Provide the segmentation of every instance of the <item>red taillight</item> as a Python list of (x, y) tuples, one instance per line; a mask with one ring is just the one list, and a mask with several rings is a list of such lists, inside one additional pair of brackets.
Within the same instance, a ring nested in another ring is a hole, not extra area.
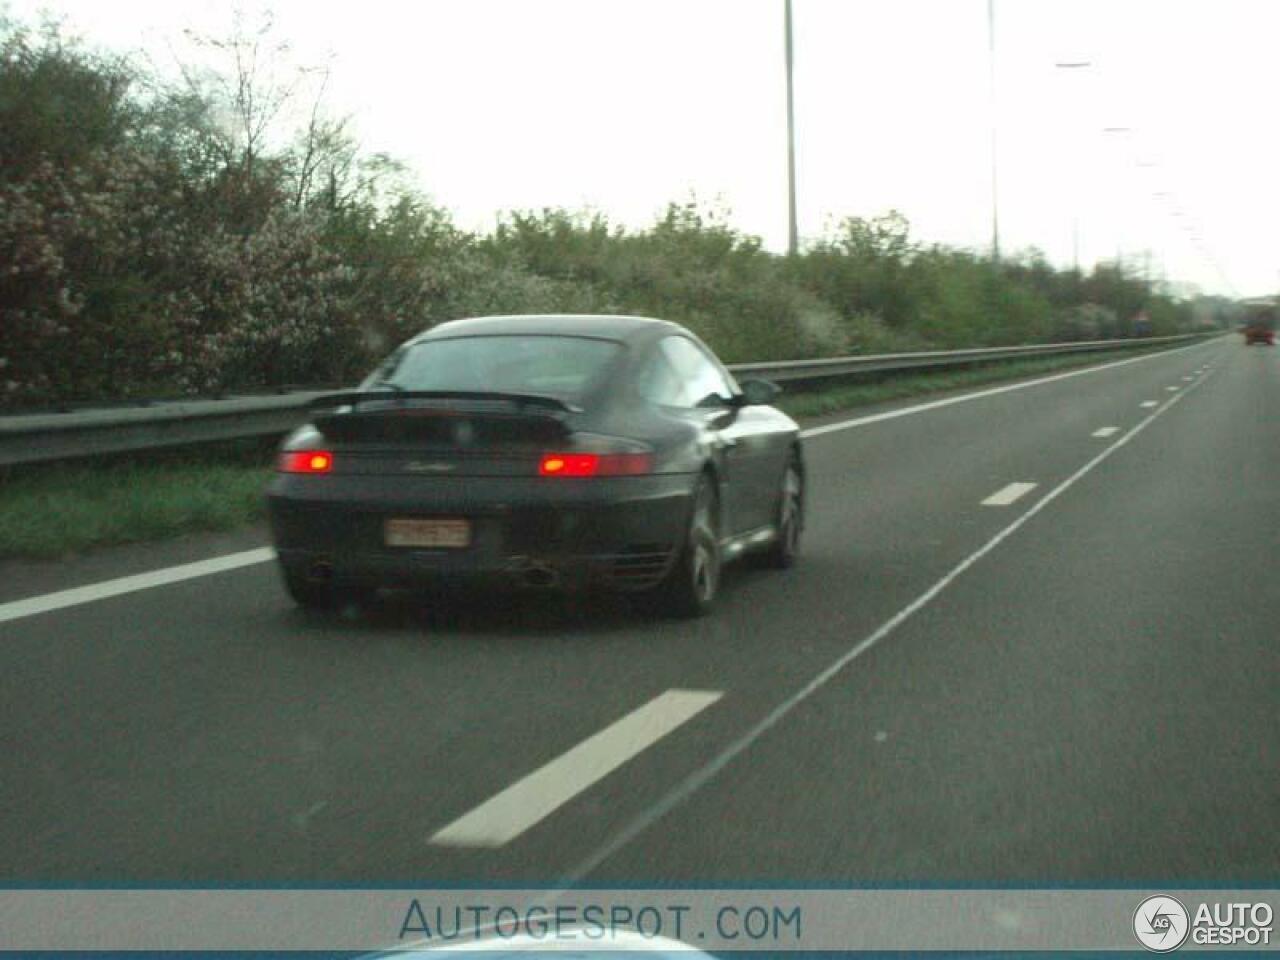
[(586, 477), (597, 475), (600, 457), (596, 454), (561, 453), (544, 454), (539, 464), (539, 475), (546, 476)]
[(606, 454), (565, 452), (545, 454), (540, 460), (538, 472), (540, 476), (570, 477), (626, 476), (647, 474), (652, 471), (652, 455), (648, 453), (618, 453)]
[(331, 471), (333, 466), (333, 454), (327, 451), (315, 450), (287, 451), (280, 454), (278, 462), (278, 469), (283, 472), (292, 473), (326, 473)]

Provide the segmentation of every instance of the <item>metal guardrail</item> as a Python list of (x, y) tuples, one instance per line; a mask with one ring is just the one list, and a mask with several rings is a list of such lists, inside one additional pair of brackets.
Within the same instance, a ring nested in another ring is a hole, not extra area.
[[(309, 402), (332, 390), (295, 392), (281, 395), (183, 401), (148, 406), (0, 417), (0, 465), (13, 465), (178, 446), (214, 441), (284, 434), (306, 420)], [(960, 367), (990, 361), (1170, 345), (1218, 334), (1191, 334), (1163, 337), (841, 357), (810, 360), (733, 364), (728, 367), (738, 377), (752, 376), (792, 384), (820, 384), (826, 380), (872, 373)]]
[(819, 381), (825, 378), (876, 372), (895, 372), (917, 369), (964, 366), (981, 362), (1134, 348), (1202, 339), (1206, 334), (1186, 334), (1173, 336), (984, 348), (975, 348), (950, 351), (928, 351), (819, 359), (812, 360), (738, 364), (729, 366), (735, 375), (746, 374), (782, 382), (802, 382)]

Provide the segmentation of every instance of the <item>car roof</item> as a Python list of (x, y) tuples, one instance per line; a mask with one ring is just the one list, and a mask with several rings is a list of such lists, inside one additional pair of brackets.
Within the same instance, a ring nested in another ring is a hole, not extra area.
[(409, 342), (414, 343), (429, 339), (463, 336), (489, 336), (522, 334), (596, 337), (626, 342), (645, 339), (663, 332), (672, 333), (686, 332), (682, 327), (668, 321), (638, 316), (597, 314), (531, 314), (478, 317), (456, 320), (440, 324), (413, 337)]

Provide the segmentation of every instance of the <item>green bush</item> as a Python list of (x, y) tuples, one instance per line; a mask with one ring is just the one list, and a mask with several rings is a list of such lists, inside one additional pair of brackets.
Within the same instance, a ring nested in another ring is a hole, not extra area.
[[(796, 257), (777, 256), (733, 226), (728, 211), (692, 201), (670, 205), (648, 229), (625, 229), (598, 212), (511, 211), (487, 235), (465, 232), (415, 189), (394, 159), (362, 154), (341, 121), (327, 120), (317, 103), (305, 128), (266, 135), (269, 120), (289, 114), (268, 96), (246, 96), (260, 78), (250, 72), (169, 87), (132, 66), (68, 43), (55, 31), (35, 33), (0, 23), (0, 330), (0, 404), (9, 408), (128, 397), (353, 381), (393, 344), (436, 323), (469, 315), (528, 312), (596, 312), (650, 314), (686, 324), (730, 362), (1175, 332), (1193, 325), (1190, 306), (1162, 297), (1117, 265), (1100, 265), (1088, 274), (1056, 270), (1036, 252), (997, 264), (974, 253), (917, 243), (901, 214), (845, 219)], [(222, 51), (268, 50), (260, 32), (210, 45)], [(255, 135), (238, 139), (214, 119), (231, 114)], [(231, 71), (258, 59), (228, 56)]]

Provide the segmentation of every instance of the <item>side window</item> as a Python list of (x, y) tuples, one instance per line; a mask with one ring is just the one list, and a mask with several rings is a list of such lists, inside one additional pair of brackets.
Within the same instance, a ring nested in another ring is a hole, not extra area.
[(683, 406), (687, 405), (683, 384), (675, 372), (664, 351), (657, 349), (651, 355), (640, 371), (637, 380), (637, 388), (643, 398), (653, 403), (668, 406)]
[(733, 386), (699, 346), (690, 340), (679, 336), (672, 336), (661, 341), (660, 352), (667, 358), (676, 377), (683, 386), (684, 406), (708, 406), (717, 404), (716, 398), (727, 402), (734, 394)]

